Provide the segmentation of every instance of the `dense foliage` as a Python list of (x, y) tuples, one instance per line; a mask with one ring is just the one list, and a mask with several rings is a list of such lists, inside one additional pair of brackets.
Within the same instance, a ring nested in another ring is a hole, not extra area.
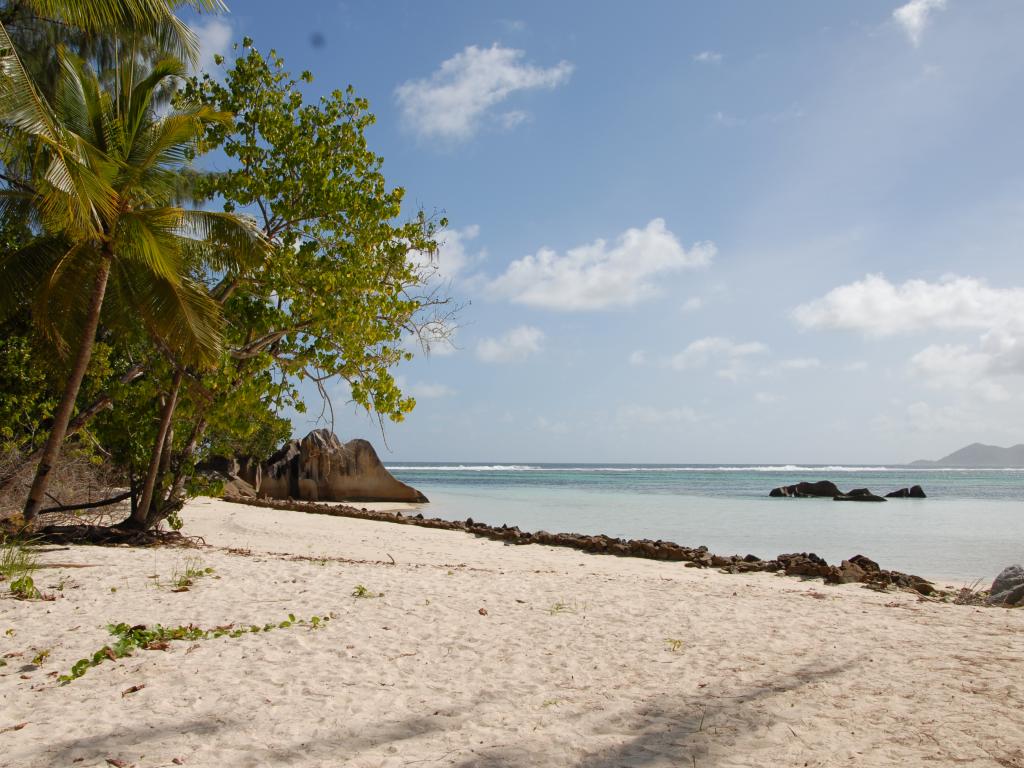
[[(4, 134), (0, 205), (0, 319), (6, 331), (0, 347), (0, 442), (39, 463), (25, 512), (29, 520), (42, 505), (46, 478), (66, 438), (118, 469), (135, 492), (129, 526), (146, 528), (175, 513), (188, 493), (203, 489), (194, 467), (210, 454), (266, 455), (290, 435), (290, 423), (278, 415), (282, 408), (304, 409), (299, 381), (314, 380), (323, 395), (332, 378), (347, 381), (353, 401), (380, 416), (398, 421), (416, 405), (398, 389), (391, 369), (412, 354), (403, 346), (410, 334), (427, 339), (445, 335), (454, 310), (429, 282), (436, 225), (421, 212), (403, 220), (401, 188), (389, 188), (364, 134), (375, 119), (350, 87), (307, 104), (303, 91), (314, 79), (307, 71), (294, 80), (273, 50), (265, 56), (246, 38), (222, 79), (206, 74), (188, 80), (174, 55), (195, 52), (187, 29), (173, 15), (173, 0), (100, 2), (113, 16), (91, 15), (73, 0), (0, 4), (0, 50), (0, 129)], [(219, 174), (203, 173), (201, 155), (215, 150), (227, 155), (233, 167)], [(196, 0), (197, 9), (217, 9), (218, 1)], [(141, 22), (147, 8), (156, 16)]]

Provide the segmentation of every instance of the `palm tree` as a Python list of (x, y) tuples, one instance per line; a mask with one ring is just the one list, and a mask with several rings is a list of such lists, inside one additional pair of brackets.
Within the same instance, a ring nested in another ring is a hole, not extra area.
[(148, 72), (135, 56), (122, 59), (111, 89), (105, 89), (99, 76), (81, 60), (60, 50), (61, 73), (52, 105), (47, 105), (46, 135), (34, 130), (30, 120), (13, 124), (37, 140), (39, 158), (47, 170), (31, 192), (7, 191), (3, 197), (11, 204), (29, 200), (41, 234), (25, 247), (0, 259), (0, 303), (31, 298), (35, 320), (60, 349), (73, 351), (70, 373), (23, 512), (28, 523), (42, 506), (50, 472), (57, 459), (92, 350), (109, 285), (120, 309), (130, 307), (144, 326), (178, 365), (211, 363), (220, 352), (219, 307), (189, 275), (197, 269), (221, 270), (237, 262), (258, 259), (266, 247), (254, 224), (235, 215), (188, 209), (176, 204), (182, 172), (208, 125), (230, 121), (230, 116), (201, 104), (181, 104), (161, 117), (154, 109), (156, 94), (186, 72), (179, 60), (165, 57)]
[(27, 18), (43, 23), (52, 23), (94, 39), (136, 38), (142, 35), (149, 35), (156, 39), (160, 50), (193, 64), (198, 62), (199, 43), (195, 32), (174, 14), (178, 8), (187, 7), (200, 12), (226, 13), (227, 7), (222, 0), (22, 0), (12, 10), (16, 18)]
[[(134, 55), (132, 48), (139, 40), (148, 40), (159, 50), (194, 64), (198, 63), (199, 43), (196, 34), (173, 13), (181, 6), (200, 11), (224, 12), (228, 9), (222, 0), (22, 0), (7, 12), (26, 25), (33, 36), (37, 36), (47, 27), (57, 30), (57, 41), (73, 37), (83, 46), (118, 49), (117, 42), (123, 40), (132, 44), (123, 55)], [(81, 199), (64, 201), (87, 209), (93, 203), (83, 186), (95, 184), (97, 180), (89, 179), (74, 146), (55, 123), (51, 109), (27, 70), (5, 26), (0, 19), (0, 117), (6, 126), (28, 135), (48, 148), (50, 167), (47, 173), (51, 181), (64, 186), (67, 191), (76, 190)], [(90, 210), (78, 213), (88, 218)], [(110, 59), (110, 49), (103, 58)]]

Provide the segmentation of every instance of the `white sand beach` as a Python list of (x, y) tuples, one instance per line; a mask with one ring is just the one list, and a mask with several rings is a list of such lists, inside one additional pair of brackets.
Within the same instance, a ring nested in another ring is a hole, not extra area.
[[(935, 604), (908, 593), (879, 593), (854, 585), (835, 587), (770, 574), (730, 575), (664, 562), (602, 556), (541, 546), (509, 546), (461, 533), (256, 508), (199, 498), (184, 509), (185, 533), (203, 537), (209, 546), (195, 550), (76, 546), (44, 553), (37, 583), (54, 601), (0, 601), (0, 766), (132, 766), (579, 766), (589, 768), (696, 766), (1024, 766), (1024, 611)], [(218, 626), (276, 623), (288, 616), (333, 616), (323, 629), (295, 626), (270, 632), (187, 642), (100, 664), (68, 685), (55, 678), (109, 642), (106, 623)], [(214, 569), (183, 592), (172, 592), (171, 577), (189, 564)], [(353, 597), (359, 584), (378, 597)]]

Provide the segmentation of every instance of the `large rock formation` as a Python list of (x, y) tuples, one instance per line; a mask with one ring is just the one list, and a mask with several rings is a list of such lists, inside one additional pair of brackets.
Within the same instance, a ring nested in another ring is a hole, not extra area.
[(255, 485), (260, 495), (272, 498), (312, 501), (395, 501), (420, 503), (429, 501), (422, 493), (394, 478), (381, 463), (372, 445), (366, 440), (354, 439), (344, 444), (328, 429), (317, 429), (300, 440), (292, 440), (278, 451), (256, 471), (250, 466), (244, 468), (240, 477)]

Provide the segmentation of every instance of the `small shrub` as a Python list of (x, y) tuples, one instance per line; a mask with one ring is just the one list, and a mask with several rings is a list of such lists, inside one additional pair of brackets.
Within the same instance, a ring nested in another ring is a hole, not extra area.
[(0, 579), (12, 581), (21, 576), (33, 573), (38, 568), (35, 554), (29, 548), (30, 543), (16, 537), (3, 537), (0, 541)]
[(677, 652), (681, 651), (684, 645), (684, 641), (682, 639), (670, 638), (666, 638), (665, 641), (668, 647), (671, 652)]
[(196, 580), (213, 574), (216, 571), (211, 567), (203, 567), (198, 558), (191, 558), (185, 561), (183, 568), (176, 567), (172, 573), (170, 585), (177, 591), (186, 591), (189, 587), (193, 586)]
[(11, 582), (10, 589), (11, 593), (18, 599), (40, 599), (42, 596), (41, 592), (35, 587), (34, 581), (30, 575), (26, 574), (15, 579)]
[(967, 586), (962, 587), (956, 594), (953, 599), (953, 603), (957, 605), (985, 605), (989, 593), (980, 580), (978, 580)]
[(378, 593), (374, 593), (365, 586), (361, 584), (357, 584), (353, 589), (352, 596), (358, 598), (376, 598), (383, 597), (385, 593), (382, 592)]

